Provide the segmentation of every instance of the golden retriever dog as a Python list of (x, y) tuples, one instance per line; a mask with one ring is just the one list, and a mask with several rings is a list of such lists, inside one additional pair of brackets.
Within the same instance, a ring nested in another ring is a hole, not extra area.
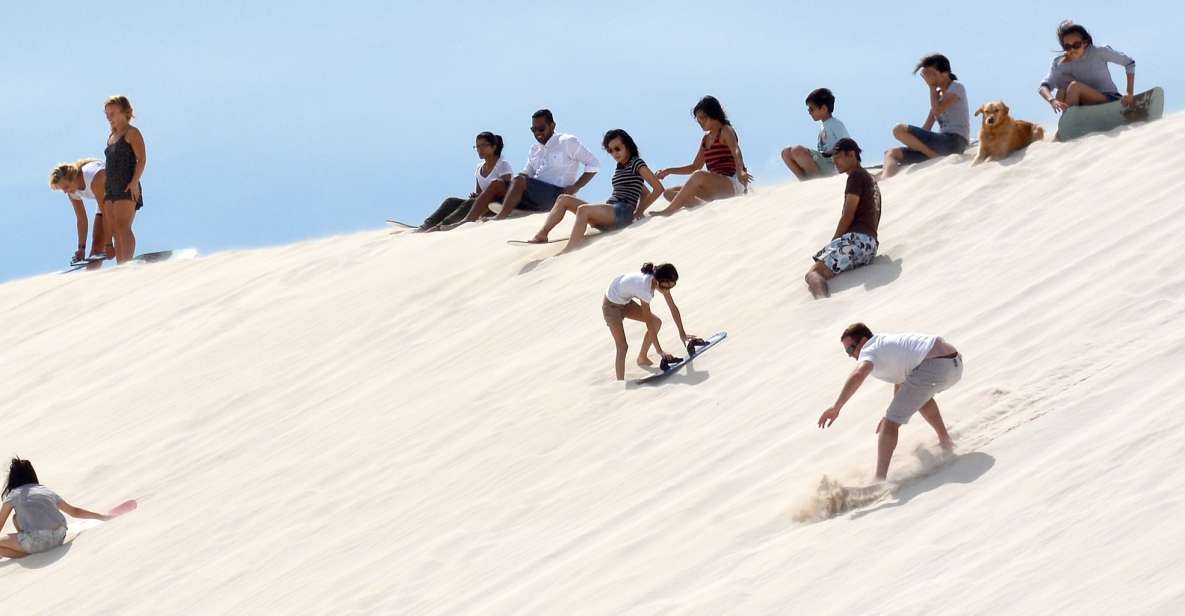
[(1034, 142), (1044, 140), (1044, 130), (1041, 126), (1025, 121), (1012, 119), (1009, 114), (1009, 108), (1002, 100), (983, 104), (975, 113), (976, 116), (983, 115), (983, 122), (979, 136), (979, 151), (973, 165), (978, 164), (989, 158), (994, 161), (1004, 160), (1013, 152), (1024, 148)]

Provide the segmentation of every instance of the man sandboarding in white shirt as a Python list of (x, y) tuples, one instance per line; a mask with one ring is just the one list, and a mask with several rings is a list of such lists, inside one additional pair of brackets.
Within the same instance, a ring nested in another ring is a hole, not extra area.
[[(533, 113), (531, 130), (538, 143), (533, 145), (529, 153), (527, 163), (522, 172), (515, 177), (496, 218), (505, 219), (517, 208), (535, 212), (550, 212), (560, 194), (574, 195), (590, 181), (599, 170), (599, 160), (575, 136), (555, 132), (556, 124), (550, 110), (542, 109)], [(477, 220), (484, 212), (474, 207), (465, 221)], [(583, 174), (577, 177), (582, 165), (584, 169)]]
[(948, 389), (960, 380), (963, 372), (963, 360), (957, 349), (940, 337), (918, 334), (874, 335), (864, 323), (855, 323), (844, 330), (840, 340), (848, 356), (858, 360), (857, 368), (851, 373), (834, 405), (822, 413), (818, 422), (819, 428), (828, 428), (838, 417), (841, 409), (855, 393), (869, 375), (894, 384), (895, 394), (877, 429), (879, 434), (876, 479), (883, 482), (886, 478), (892, 455), (898, 440), (898, 430), (917, 411), (935, 431), (943, 448), (949, 450), (953, 448), (953, 442), (945, 427), (934, 395)]

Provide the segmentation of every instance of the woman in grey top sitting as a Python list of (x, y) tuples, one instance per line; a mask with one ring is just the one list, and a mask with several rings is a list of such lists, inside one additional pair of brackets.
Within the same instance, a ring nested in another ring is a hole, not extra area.
[(18, 558), (49, 550), (62, 544), (67, 531), (67, 524), (63, 512), (77, 518), (108, 520), (107, 516), (73, 506), (63, 500), (54, 492), (40, 484), (32, 464), (27, 460), (12, 458), (7, 481), (2, 494), (3, 505), (0, 509), (0, 530), (4, 527), (10, 515), (15, 512), (14, 525), (17, 531), (0, 538), (0, 556)]
[[(1064, 53), (1055, 58), (1049, 72), (1040, 85), (1039, 94), (1058, 114), (1075, 105), (1095, 105), (1122, 100), (1125, 107), (1130, 107), (1133, 102), (1135, 79), (1135, 61), (1130, 57), (1107, 46), (1095, 46), (1091, 35), (1084, 27), (1069, 21), (1063, 21), (1057, 29), (1059, 43)], [(1126, 94), (1120, 94), (1113, 81), (1109, 71), (1108, 63), (1124, 66), (1126, 74)]]

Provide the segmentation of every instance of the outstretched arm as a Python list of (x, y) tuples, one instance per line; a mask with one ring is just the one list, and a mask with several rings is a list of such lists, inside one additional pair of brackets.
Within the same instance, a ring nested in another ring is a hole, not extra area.
[(93, 519), (105, 521), (109, 516), (97, 513), (71, 505), (63, 500), (59, 499), (58, 504), (59, 509), (72, 517), (80, 519)]
[(673, 298), (669, 289), (659, 289), (665, 299), (678, 330), (681, 339), (685, 344), (689, 337), (685, 331), (680, 312)]
[(82, 260), (84, 256), (89, 229), (86, 211), (83, 202), (74, 198), (70, 198), (76, 217), (76, 227), (78, 239), (77, 249), (75, 255), (75, 260)]
[(861, 361), (849, 376), (839, 396), (833, 406), (826, 410), (820, 417), (818, 424), (820, 428), (829, 427), (838, 417), (841, 409), (856, 392), (873, 369), (873, 364), (869, 361)]
[(675, 167), (660, 169), (657, 175), (658, 180), (664, 179), (669, 175), (688, 175), (703, 167), (704, 163), (704, 155), (702, 147), (697, 151), (697, 155), (691, 164), (679, 167)]

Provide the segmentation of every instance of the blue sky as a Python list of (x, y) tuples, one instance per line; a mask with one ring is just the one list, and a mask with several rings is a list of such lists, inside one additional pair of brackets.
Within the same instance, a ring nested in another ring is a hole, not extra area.
[(551, 107), (561, 131), (574, 133), (599, 154), (607, 168), (580, 195), (598, 201), (608, 196), (609, 157), (598, 148), (601, 135), (611, 127), (629, 130), (652, 168), (686, 164), (693, 158), (700, 133), (688, 110), (708, 92), (720, 98), (738, 130), (749, 167), (762, 186), (791, 180), (777, 155), (786, 144), (813, 143), (816, 131), (801, 102), (810, 89), (824, 85), (837, 93), (837, 115), (872, 157), (890, 145), (890, 129), (897, 122), (919, 123), (926, 117), (927, 91), (911, 71), (919, 56), (936, 50), (949, 55), (974, 104), (1003, 98), (1017, 117), (1051, 124), (1054, 115), (1034, 93), (1056, 49), (1054, 27), (1068, 17), (1089, 27), (1096, 39), (1137, 59), (1137, 89), (1165, 86), (1169, 110), (1178, 110), (1185, 83), (1180, 32), (1185, 10), (1175, 3), (1142, 3), (1140, 11), (1120, 10), (1113, 3), (1043, 4), (1030, 2), (950, 3), (923, 10), (907, 3), (845, 2), (823, 11), (819, 2), (436, 2), (168, 2), (15, 3), (5, 8), (6, 93), (0, 100), (6, 146), (0, 150), (0, 201), (8, 214), (0, 281), (62, 268), (75, 245), (74, 218), (66, 197), (47, 188), (47, 174), (56, 163), (101, 154), (107, 132), (101, 103), (110, 94), (125, 93), (133, 100), (150, 159), (143, 182), (146, 206), (135, 223), (140, 251), (192, 247), (204, 252), (283, 243), (382, 226), (387, 216), (418, 222), (446, 196), (466, 196), (473, 186), (473, 136), (486, 129), (505, 136), (507, 158), (519, 169), (530, 145), (530, 112)]

